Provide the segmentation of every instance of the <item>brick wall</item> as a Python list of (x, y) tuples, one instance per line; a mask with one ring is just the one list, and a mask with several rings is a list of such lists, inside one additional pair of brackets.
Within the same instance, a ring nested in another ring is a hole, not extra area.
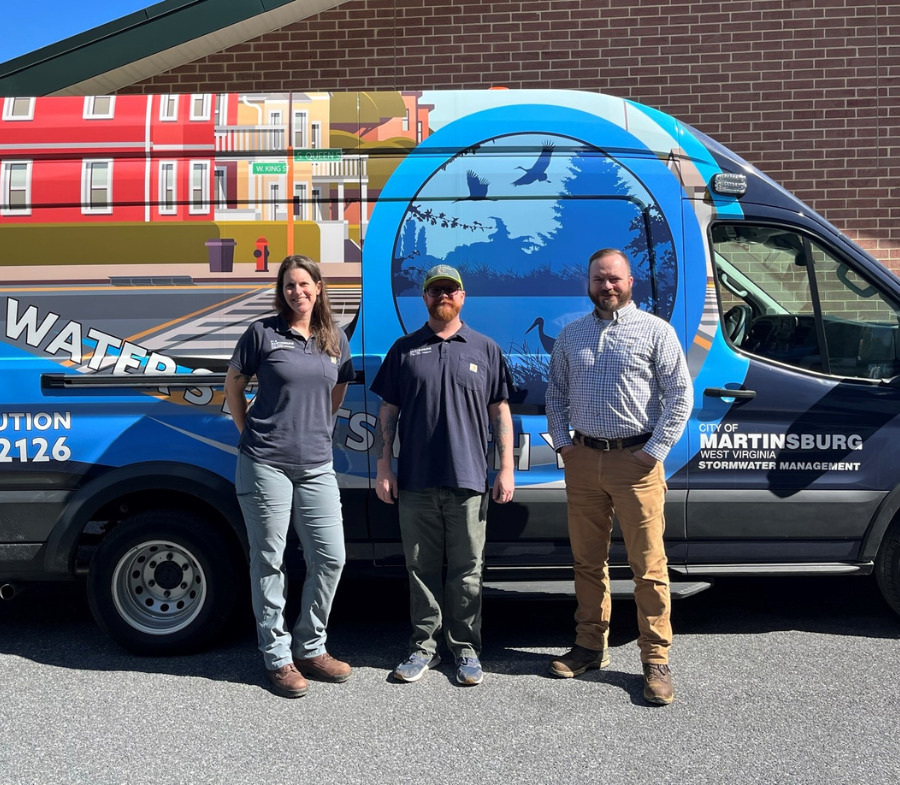
[(352, 0), (324, 13), (134, 85), (121, 92), (482, 88), (487, 86), (576, 88), (601, 91), (633, 99), (670, 113), (704, 131), (743, 156), (790, 189), (895, 271), (900, 269), (900, 4), (895, 0), (579, 0), (529, 1)]

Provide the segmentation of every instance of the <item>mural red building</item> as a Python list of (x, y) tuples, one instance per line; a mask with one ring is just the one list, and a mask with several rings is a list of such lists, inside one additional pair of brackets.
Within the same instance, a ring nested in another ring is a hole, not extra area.
[[(189, 221), (211, 220), (215, 146), (215, 95), (197, 95), (4, 98), (0, 131), (0, 223), (30, 223)], [(40, 216), (31, 208), (40, 205)]]

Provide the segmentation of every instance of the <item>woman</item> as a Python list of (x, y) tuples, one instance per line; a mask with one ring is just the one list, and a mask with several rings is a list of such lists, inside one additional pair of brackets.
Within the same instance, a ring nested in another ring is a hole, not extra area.
[[(354, 375), (346, 336), (333, 322), (327, 292), (317, 263), (300, 255), (286, 257), (279, 268), (275, 294), (276, 315), (254, 322), (239, 340), (229, 364), (225, 387), (226, 400), (240, 436), (236, 486), (249, 537), (252, 602), (257, 623), (259, 645), (274, 692), (285, 697), (300, 697), (307, 692), (307, 677), (334, 682), (345, 682), (351, 675), (350, 665), (330, 657), (325, 648), (327, 621), (345, 558), (340, 498), (332, 461), (333, 416), (343, 401), (347, 383)], [(299, 537), (307, 566), (299, 618), (289, 634), (284, 617), (286, 579), (282, 566), (288, 530), (292, 523)], [(251, 407), (244, 390), (255, 375), (259, 386)]]

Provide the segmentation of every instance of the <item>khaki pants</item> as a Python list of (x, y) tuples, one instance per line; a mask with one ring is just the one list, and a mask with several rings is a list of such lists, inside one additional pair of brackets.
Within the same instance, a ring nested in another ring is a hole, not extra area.
[(611, 609), (608, 562), (613, 516), (617, 517), (623, 533), (628, 558), (634, 577), (641, 660), (645, 663), (667, 663), (672, 639), (667, 561), (663, 545), (665, 480), (662, 462), (649, 469), (638, 462), (629, 449), (619, 449), (605, 452), (577, 445), (565, 458), (565, 476), (567, 489), (569, 534), (574, 558), (576, 600), (576, 644), (599, 651), (607, 646)]

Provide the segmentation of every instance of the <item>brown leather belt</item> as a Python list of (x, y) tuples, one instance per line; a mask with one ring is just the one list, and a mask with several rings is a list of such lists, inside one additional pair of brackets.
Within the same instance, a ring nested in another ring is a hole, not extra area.
[(651, 438), (652, 434), (643, 434), (631, 437), (607, 439), (590, 437), (576, 430), (574, 434), (575, 436), (575, 442), (592, 449), (603, 451), (609, 451), (615, 449), (623, 449), (634, 446), (646, 444)]

